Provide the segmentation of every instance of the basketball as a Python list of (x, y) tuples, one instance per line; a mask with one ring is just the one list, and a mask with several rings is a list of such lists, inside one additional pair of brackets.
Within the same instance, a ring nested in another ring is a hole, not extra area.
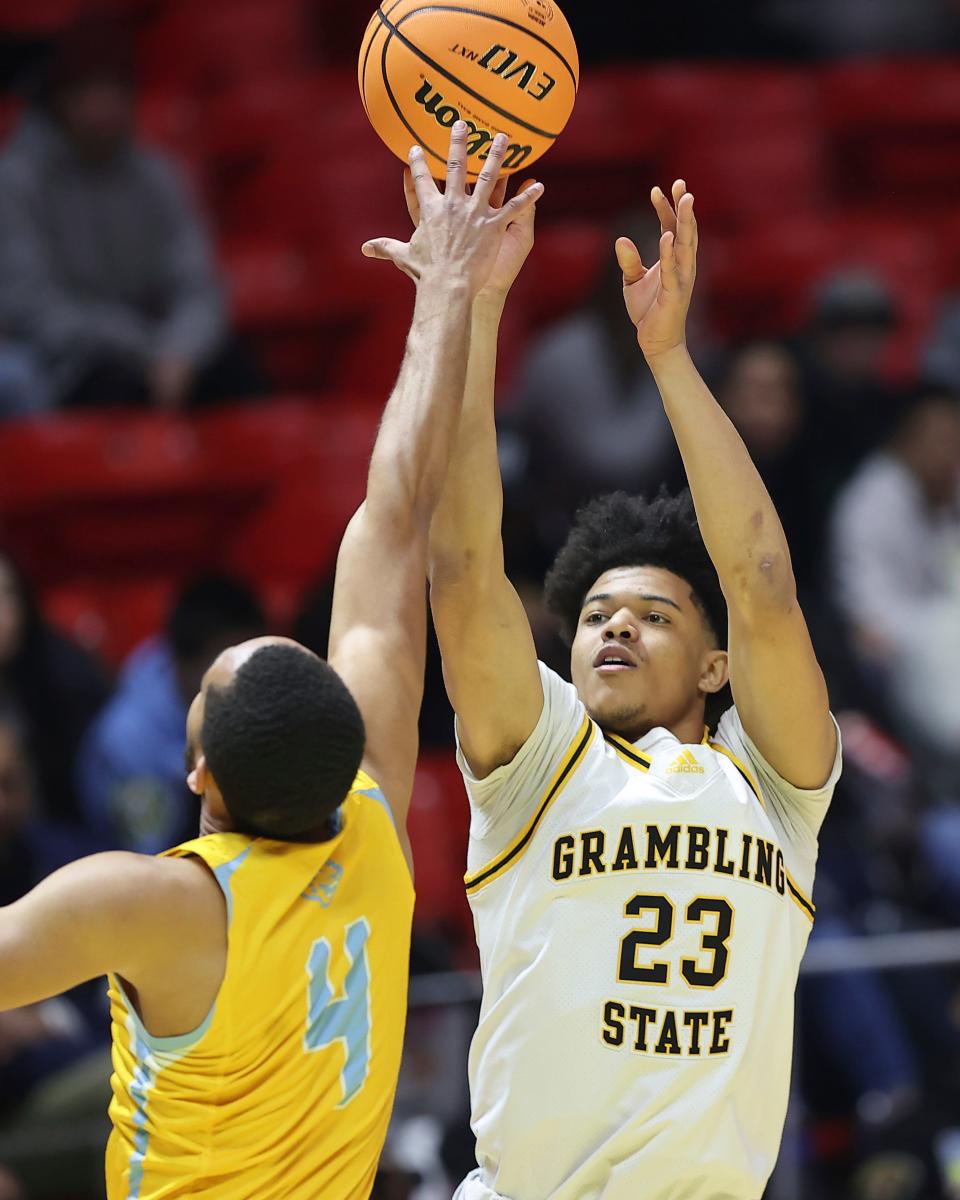
[(494, 137), (501, 132), (510, 138), (502, 169), (508, 175), (530, 166), (548, 150), (567, 124), (575, 102), (579, 78), (578, 52), (569, 24), (554, 0), (459, 0), (454, 4), (426, 4), (421, 0), (383, 0), (369, 23), (361, 45), (358, 70), (361, 95), (369, 120), (385, 144), (405, 162), (412, 144), (421, 145), (435, 178), (445, 178), (450, 127), (460, 118), (468, 123), (468, 175), (473, 180), (481, 171)]

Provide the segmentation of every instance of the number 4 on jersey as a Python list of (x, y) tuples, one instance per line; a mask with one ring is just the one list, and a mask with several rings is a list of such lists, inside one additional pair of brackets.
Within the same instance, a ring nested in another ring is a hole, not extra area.
[(344, 1108), (361, 1089), (368, 1075), (370, 1060), (370, 983), (366, 948), (370, 933), (369, 924), (364, 917), (347, 927), (345, 935), (346, 954), (350, 962), (344, 986), (344, 997), (334, 1000), (334, 986), (329, 977), (331, 947), (327, 938), (321, 938), (313, 942), (307, 964), (309, 981), (307, 1029), (304, 1040), (305, 1051), (317, 1052), (338, 1042), (342, 1043), (345, 1056), (341, 1077), (343, 1096), (337, 1107)]

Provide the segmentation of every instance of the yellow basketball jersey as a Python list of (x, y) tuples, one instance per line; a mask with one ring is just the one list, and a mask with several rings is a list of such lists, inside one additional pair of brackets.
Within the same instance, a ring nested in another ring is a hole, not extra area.
[(351, 1200), (369, 1196), (388, 1124), (399, 1070), (405, 1020), (413, 886), (388, 806), (376, 784), (362, 772), (342, 807), (341, 828), (332, 840), (319, 844), (293, 844), (232, 833), (201, 837), (166, 853), (201, 858), (214, 873), (226, 897), (229, 927), (225, 977), (209, 1015), (193, 1033), (161, 1039), (148, 1034), (116, 976), (110, 979), (114, 1075), (106, 1171), (108, 1200), (145, 1200), (205, 1196), (228, 1200)]

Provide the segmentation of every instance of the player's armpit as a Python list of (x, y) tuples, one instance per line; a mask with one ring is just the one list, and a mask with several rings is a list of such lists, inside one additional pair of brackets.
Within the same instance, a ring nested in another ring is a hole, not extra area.
[(444, 676), (449, 698), (457, 714), (460, 747), (472, 772), (480, 779), (512, 760), (535, 729), (543, 708), (544, 698), (533, 637), (523, 605), (512, 584), (500, 570), (447, 573), (436, 565), (431, 578), (431, 606), (442, 655)]
[(795, 600), (781, 609), (767, 608), (753, 616), (739, 611), (731, 604), (729, 616), (729, 655), (731, 688), (743, 727), (764, 758), (784, 780), (801, 789), (819, 789), (831, 775), (837, 749), (836, 729), (830, 715), (827, 689), (800, 606)]
[[(203, 912), (224, 912), (217, 883), (186, 860), (159, 859), (123, 852), (110, 852), (78, 860), (51, 875), (22, 899), (0, 910), (0, 1010), (17, 1007), (51, 997), (89, 980), (114, 971), (138, 986), (170, 971), (173, 963), (189, 952), (191, 943), (206, 927)], [(225, 926), (209, 931), (223, 940)]]

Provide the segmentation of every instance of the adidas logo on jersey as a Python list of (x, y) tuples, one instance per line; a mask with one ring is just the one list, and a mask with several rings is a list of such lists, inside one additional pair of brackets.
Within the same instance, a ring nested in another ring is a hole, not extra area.
[(690, 774), (701, 774), (705, 773), (705, 769), (697, 760), (691, 751), (687, 750), (680, 754), (666, 770), (667, 774), (685, 773)]

